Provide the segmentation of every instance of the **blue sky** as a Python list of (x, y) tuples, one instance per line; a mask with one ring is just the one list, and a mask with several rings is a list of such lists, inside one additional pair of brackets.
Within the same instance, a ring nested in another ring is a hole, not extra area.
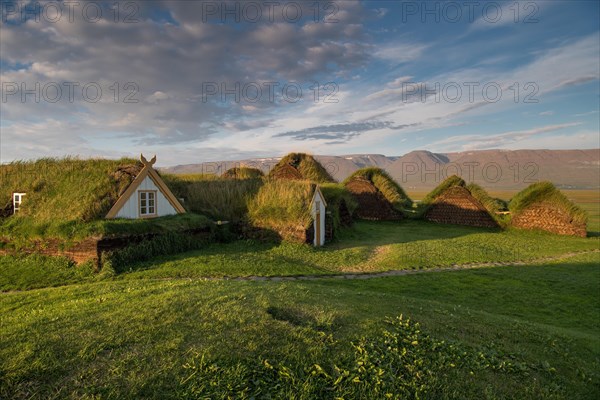
[(600, 62), (599, 1), (444, 2), (384, 1), (310, 1), (248, 2), (222, 1), (163, 1), (83, 2), (71, 9), (57, 1), (3, 1), (0, 28), (0, 78), (2, 85), (0, 104), (0, 161), (70, 155), (116, 157), (156, 152), (160, 165), (278, 156), (294, 150), (322, 154), (378, 153), (397, 156), (418, 149), (447, 152), (495, 148), (549, 148), (554, 149), (599, 148)]

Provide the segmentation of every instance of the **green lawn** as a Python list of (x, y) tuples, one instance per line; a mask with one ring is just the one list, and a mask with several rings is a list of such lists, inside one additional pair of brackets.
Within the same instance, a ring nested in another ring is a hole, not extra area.
[(132, 265), (132, 272), (118, 276), (124, 279), (136, 279), (182, 277), (263, 276), (336, 274), (350, 272), (376, 272), (389, 270), (416, 269), (482, 262), (503, 262), (532, 259), (574, 252), (598, 249), (600, 242), (597, 238), (564, 237), (546, 233), (511, 230), (505, 232), (458, 226), (433, 224), (421, 221), (404, 221), (399, 223), (373, 222), (358, 222), (353, 229), (345, 232), (339, 241), (322, 249), (315, 249), (307, 245), (285, 243), (277, 244), (268, 244), (249, 241), (240, 241), (227, 244), (214, 244), (203, 249), (174, 256), (162, 257), (148, 262)]
[[(406, 394), (404, 398), (441, 398), (593, 399), (600, 389), (600, 339), (599, 257), (597, 253), (577, 256), (566, 261), (521, 267), (500, 267), (361, 280), (328, 279), (297, 282), (247, 282), (170, 279), (108, 280), (0, 295), (0, 398), (229, 398), (263, 398), (270, 393), (276, 398), (385, 398), (386, 392)], [(388, 325), (384, 317), (401, 315), (421, 323), (421, 328), (402, 322)]]
[[(163, 279), (211, 277), (321, 275), (372, 272), (409, 269), (422, 269), (474, 263), (524, 261), (574, 252), (596, 250), (600, 245), (600, 237), (584, 238), (560, 236), (548, 233), (517, 230), (504, 231), (430, 223), (422, 221), (407, 220), (400, 222), (356, 222), (354, 228), (344, 232), (339, 241), (319, 249), (307, 245), (288, 243), (267, 243), (252, 241), (241, 241), (208, 244), (205, 248), (176, 255), (164, 256), (130, 265), (129, 270), (114, 277), (114, 279)], [(105, 277), (81, 273), (80, 269), (69, 264), (66, 260), (61, 263), (51, 259), (46, 263), (38, 256), (34, 260), (0, 256), (0, 290), (19, 290), (74, 283), (100, 279)]]
[[(65, 260), (36, 257), (0, 257), (0, 360), (0, 399), (90, 398), (281, 399), (406, 399), (595, 399), (600, 389), (600, 264), (599, 237), (579, 238), (516, 230), (501, 231), (428, 223), (421, 220), (395, 223), (359, 222), (336, 242), (318, 250), (307, 245), (245, 241), (207, 245), (204, 249), (130, 265), (130, 270), (115, 275), (109, 270), (93, 273), (89, 266), (77, 267)], [(359, 280), (325, 279), (305, 281), (206, 281), (205, 277), (246, 276), (322, 275), (438, 267), (486, 262), (526, 261), (587, 251), (558, 261), (530, 261), (528, 266), (498, 267)]]

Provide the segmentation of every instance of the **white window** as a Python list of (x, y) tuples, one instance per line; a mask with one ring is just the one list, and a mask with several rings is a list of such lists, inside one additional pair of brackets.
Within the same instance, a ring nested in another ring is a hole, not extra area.
[(140, 216), (152, 216), (156, 215), (156, 191), (139, 191), (139, 202)]
[(23, 199), (23, 197), (27, 194), (25, 193), (13, 193), (13, 212), (16, 213), (20, 210)]

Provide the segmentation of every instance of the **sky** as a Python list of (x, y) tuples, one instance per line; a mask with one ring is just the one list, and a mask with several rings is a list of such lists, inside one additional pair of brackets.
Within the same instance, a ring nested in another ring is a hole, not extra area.
[(600, 72), (600, 1), (354, 1), (193, 1), (171, 0), (141, 1), (0, 1), (0, 161), (70, 156), (115, 158), (157, 153), (159, 166), (278, 156), (293, 151), (332, 155), (377, 153), (395, 157), (418, 149), (447, 152), (487, 149), (570, 149), (599, 148)]

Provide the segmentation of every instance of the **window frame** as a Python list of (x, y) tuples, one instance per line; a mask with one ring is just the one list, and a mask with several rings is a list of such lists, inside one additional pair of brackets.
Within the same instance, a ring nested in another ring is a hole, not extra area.
[[(13, 214), (15, 214), (19, 211), (20, 211), (23, 200), (23, 198), (28, 193), (22, 192), (13, 192), (12, 200), (13, 204)], [(17, 195), (19, 197), (19, 201), (17, 203), (16, 199)]]
[[(141, 218), (152, 218), (157, 216), (157, 190), (138, 190), (138, 216)], [(152, 194), (153, 200), (153, 213), (148, 212), (150, 208), (149, 202), (150, 198), (149, 198), (148, 194)], [(142, 194), (146, 195), (145, 201), (147, 205), (143, 206), (146, 210), (146, 212), (142, 214)]]

